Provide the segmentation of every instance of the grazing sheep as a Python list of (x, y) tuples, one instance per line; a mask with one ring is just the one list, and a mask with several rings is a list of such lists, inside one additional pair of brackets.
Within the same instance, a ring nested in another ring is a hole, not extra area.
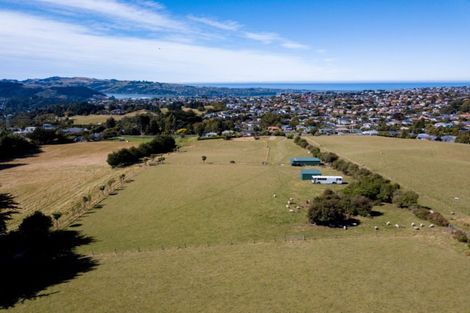
[(300, 210), (301, 209), (300, 206), (296, 206), (296, 210)]
[(413, 227), (414, 230), (420, 230), (420, 227), (414, 226), (416, 227)]
[(400, 228), (400, 225), (398, 224), (393, 225), (397, 228)]
[(425, 224), (421, 223), (420, 222), (420, 227), (425, 227)]
[(416, 225), (413, 221), (411, 224), (412, 227), (415, 227)]
[(291, 207), (288, 205), (286, 205), (286, 208), (289, 209)]
[(433, 210), (429, 210), (429, 213), (433, 214), (435, 212)]
[(450, 213), (451, 215), (455, 215), (455, 212), (451, 211)]
[(343, 229), (346, 230), (348, 229), (347, 226), (343, 226)]
[(374, 226), (374, 228), (376, 231), (380, 229), (379, 228), (378, 226)]
[(429, 227), (429, 228), (433, 228), (434, 226), (434, 224), (430, 224)]
[(294, 198), (289, 198), (290, 201), (294, 201)]
[(353, 222), (355, 223), (352, 223), (353, 226), (357, 226), (357, 223)]
[(391, 223), (392, 222), (388, 221), (386, 223), (387, 226), (391, 225)]
[(294, 209), (290, 209), (290, 210), (288, 211), (292, 213), (296, 211)]
[(275, 194), (273, 194), (273, 198), (276, 198), (278, 196)]
[(290, 200), (286, 203), (289, 205), (292, 204)]

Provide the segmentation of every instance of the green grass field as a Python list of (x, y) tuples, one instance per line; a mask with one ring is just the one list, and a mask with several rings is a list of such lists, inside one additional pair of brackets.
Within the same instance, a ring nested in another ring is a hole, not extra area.
[[(335, 152), (340, 155), (383, 175), (400, 184), (419, 193), (422, 204), (432, 207), (463, 227), (470, 222), (470, 145), (413, 140), (397, 139), (381, 137), (335, 136), (326, 136), (324, 137), (312, 137), (308, 138), (322, 148)], [(456, 215), (450, 215), (453, 211)]]
[[(373, 218), (362, 218), (359, 226), (344, 230), (312, 226), (307, 223), (305, 207), (298, 213), (289, 213), (285, 206), (289, 197), (295, 198), (300, 205), (319, 194), (327, 187), (299, 180), (299, 169), (288, 165), (288, 157), (306, 155), (306, 151), (284, 138), (263, 138), (259, 140), (223, 140), (189, 141), (176, 153), (170, 155), (162, 166), (146, 167), (134, 181), (78, 221), (74, 227), (97, 241), (80, 248), (79, 252), (93, 256), (99, 263), (97, 268), (71, 281), (50, 287), (43, 292), (43, 296), (15, 305), (12, 312), (328, 312), (464, 312), (470, 305), (470, 265), (462, 247), (440, 228), (413, 231), (409, 226), (412, 221), (418, 222), (410, 212), (387, 205), (374, 208), (383, 215)], [(403, 225), (400, 229), (385, 226), (386, 221)], [(328, 168), (320, 168), (324, 174), (339, 174)], [(201, 159), (202, 154), (208, 157), (204, 164)], [(379, 232), (373, 229), (379, 224)]]

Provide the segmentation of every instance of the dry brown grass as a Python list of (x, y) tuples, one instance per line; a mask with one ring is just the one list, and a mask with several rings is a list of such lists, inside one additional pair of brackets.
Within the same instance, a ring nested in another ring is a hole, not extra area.
[(35, 156), (14, 160), (4, 164), (5, 168), (0, 171), (0, 191), (11, 193), (22, 208), (21, 213), (16, 216), (15, 220), (19, 220), (22, 216), (38, 209), (48, 214), (57, 211), (65, 213), (76, 201), (80, 202), (82, 196), (88, 194), (94, 189), (105, 183), (112, 177), (117, 178), (122, 172), (130, 170), (112, 170), (106, 163), (107, 154), (120, 148), (132, 146), (132, 143), (120, 142), (98, 142), (94, 143), (81, 143), (62, 145), (43, 146), (43, 152)]

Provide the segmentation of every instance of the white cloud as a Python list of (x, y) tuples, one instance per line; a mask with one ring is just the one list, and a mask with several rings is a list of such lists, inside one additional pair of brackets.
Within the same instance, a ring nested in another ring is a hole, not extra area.
[(157, 81), (185, 82), (286, 81), (301, 81), (327, 79), (334, 71), (324, 68), (302, 58), (287, 54), (279, 54), (261, 50), (232, 50), (210, 47), (188, 43), (178, 43), (165, 40), (156, 40), (117, 36), (107, 36), (94, 34), (87, 28), (24, 14), (7, 11), (0, 11), (0, 46), (9, 48), (0, 50), (0, 74), (10, 78), (22, 78), (55, 75), (126, 79), (141, 79)]
[(288, 40), (276, 33), (268, 32), (246, 32), (242, 35), (246, 38), (260, 42), (264, 44), (269, 44), (278, 43), (283, 47), (289, 49), (307, 49), (308, 46), (294, 41)]
[(128, 4), (114, 0), (34, 0), (37, 2), (55, 7), (67, 8), (71, 10), (79, 10), (89, 12), (100, 15), (132, 23), (134, 26), (148, 29), (157, 30), (184, 31), (189, 31), (188, 26), (184, 23), (168, 16), (161, 11), (162, 7), (155, 3), (146, 1), (140, 3), (144, 6), (139, 6)]
[(199, 17), (191, 15), (189, 15), (188, 18), (193, 21), (222, 30), (232, 31), (236, 31), (240, 29), (242, 25), (235, 21), (219, 21), (205, 17)]

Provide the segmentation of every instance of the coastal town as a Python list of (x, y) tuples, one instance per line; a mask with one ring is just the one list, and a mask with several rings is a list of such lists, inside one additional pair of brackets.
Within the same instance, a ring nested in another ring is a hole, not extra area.
[[(170, 115), (177, 120), (180, 116), (186, 121), (182, 124), (177, 121), (169, 127), (164, 125), (156, 132), (177, 131), (197, 135), (203, 138), (227, 136), (286, 135), (293, 133), (320, 135), (344, 135), (383, 136), (452, 142), (467, 142), (470, 131), (470, 87), (440, 87), (438, 88), (421, 88), (398, 90), (371, 90), (343, 92), (328, 91), (320, 92), (281, 92), (276, 95), (264, 96), (219, 96), (211, 97), (187, 96), (165, 97), (100, 97), (87, 100), (87, 106), (94, 108), (86, 110), (83, 114), (90, 114), (108, 116), (112, 119), (132, 121), (135, 117), (127, 117), (132, 113), (160, 115), (167, 119)], [(69, 119), (59, 116), (42, 124), (37, 122), (44, 119), (31, 119), (32, 125), (18, 125), (15, 121), (15, 117), (10, 118), (10, 128), (14, 133), (26, 135), (32, 132), (38, 127), (49, 129), (61, 128), (64, 134), (78, 136), (81, 141), (81, 133), (92, 131), (92, 140), (99, 140), (109, 136), (103, 127), (98, 128), (94, 125), (63, 123)], [(125, 127), (110, 133), (116, 136), (130, 134), (135, 135), (146, 134), (144, 130), (128, 132)], [(43, 114), (50, 111), (40, 110), (29, 114)], [(173, 114), (182, 111), (186, 114)], [(116, 127), (112, 121), (110, 127)]]

